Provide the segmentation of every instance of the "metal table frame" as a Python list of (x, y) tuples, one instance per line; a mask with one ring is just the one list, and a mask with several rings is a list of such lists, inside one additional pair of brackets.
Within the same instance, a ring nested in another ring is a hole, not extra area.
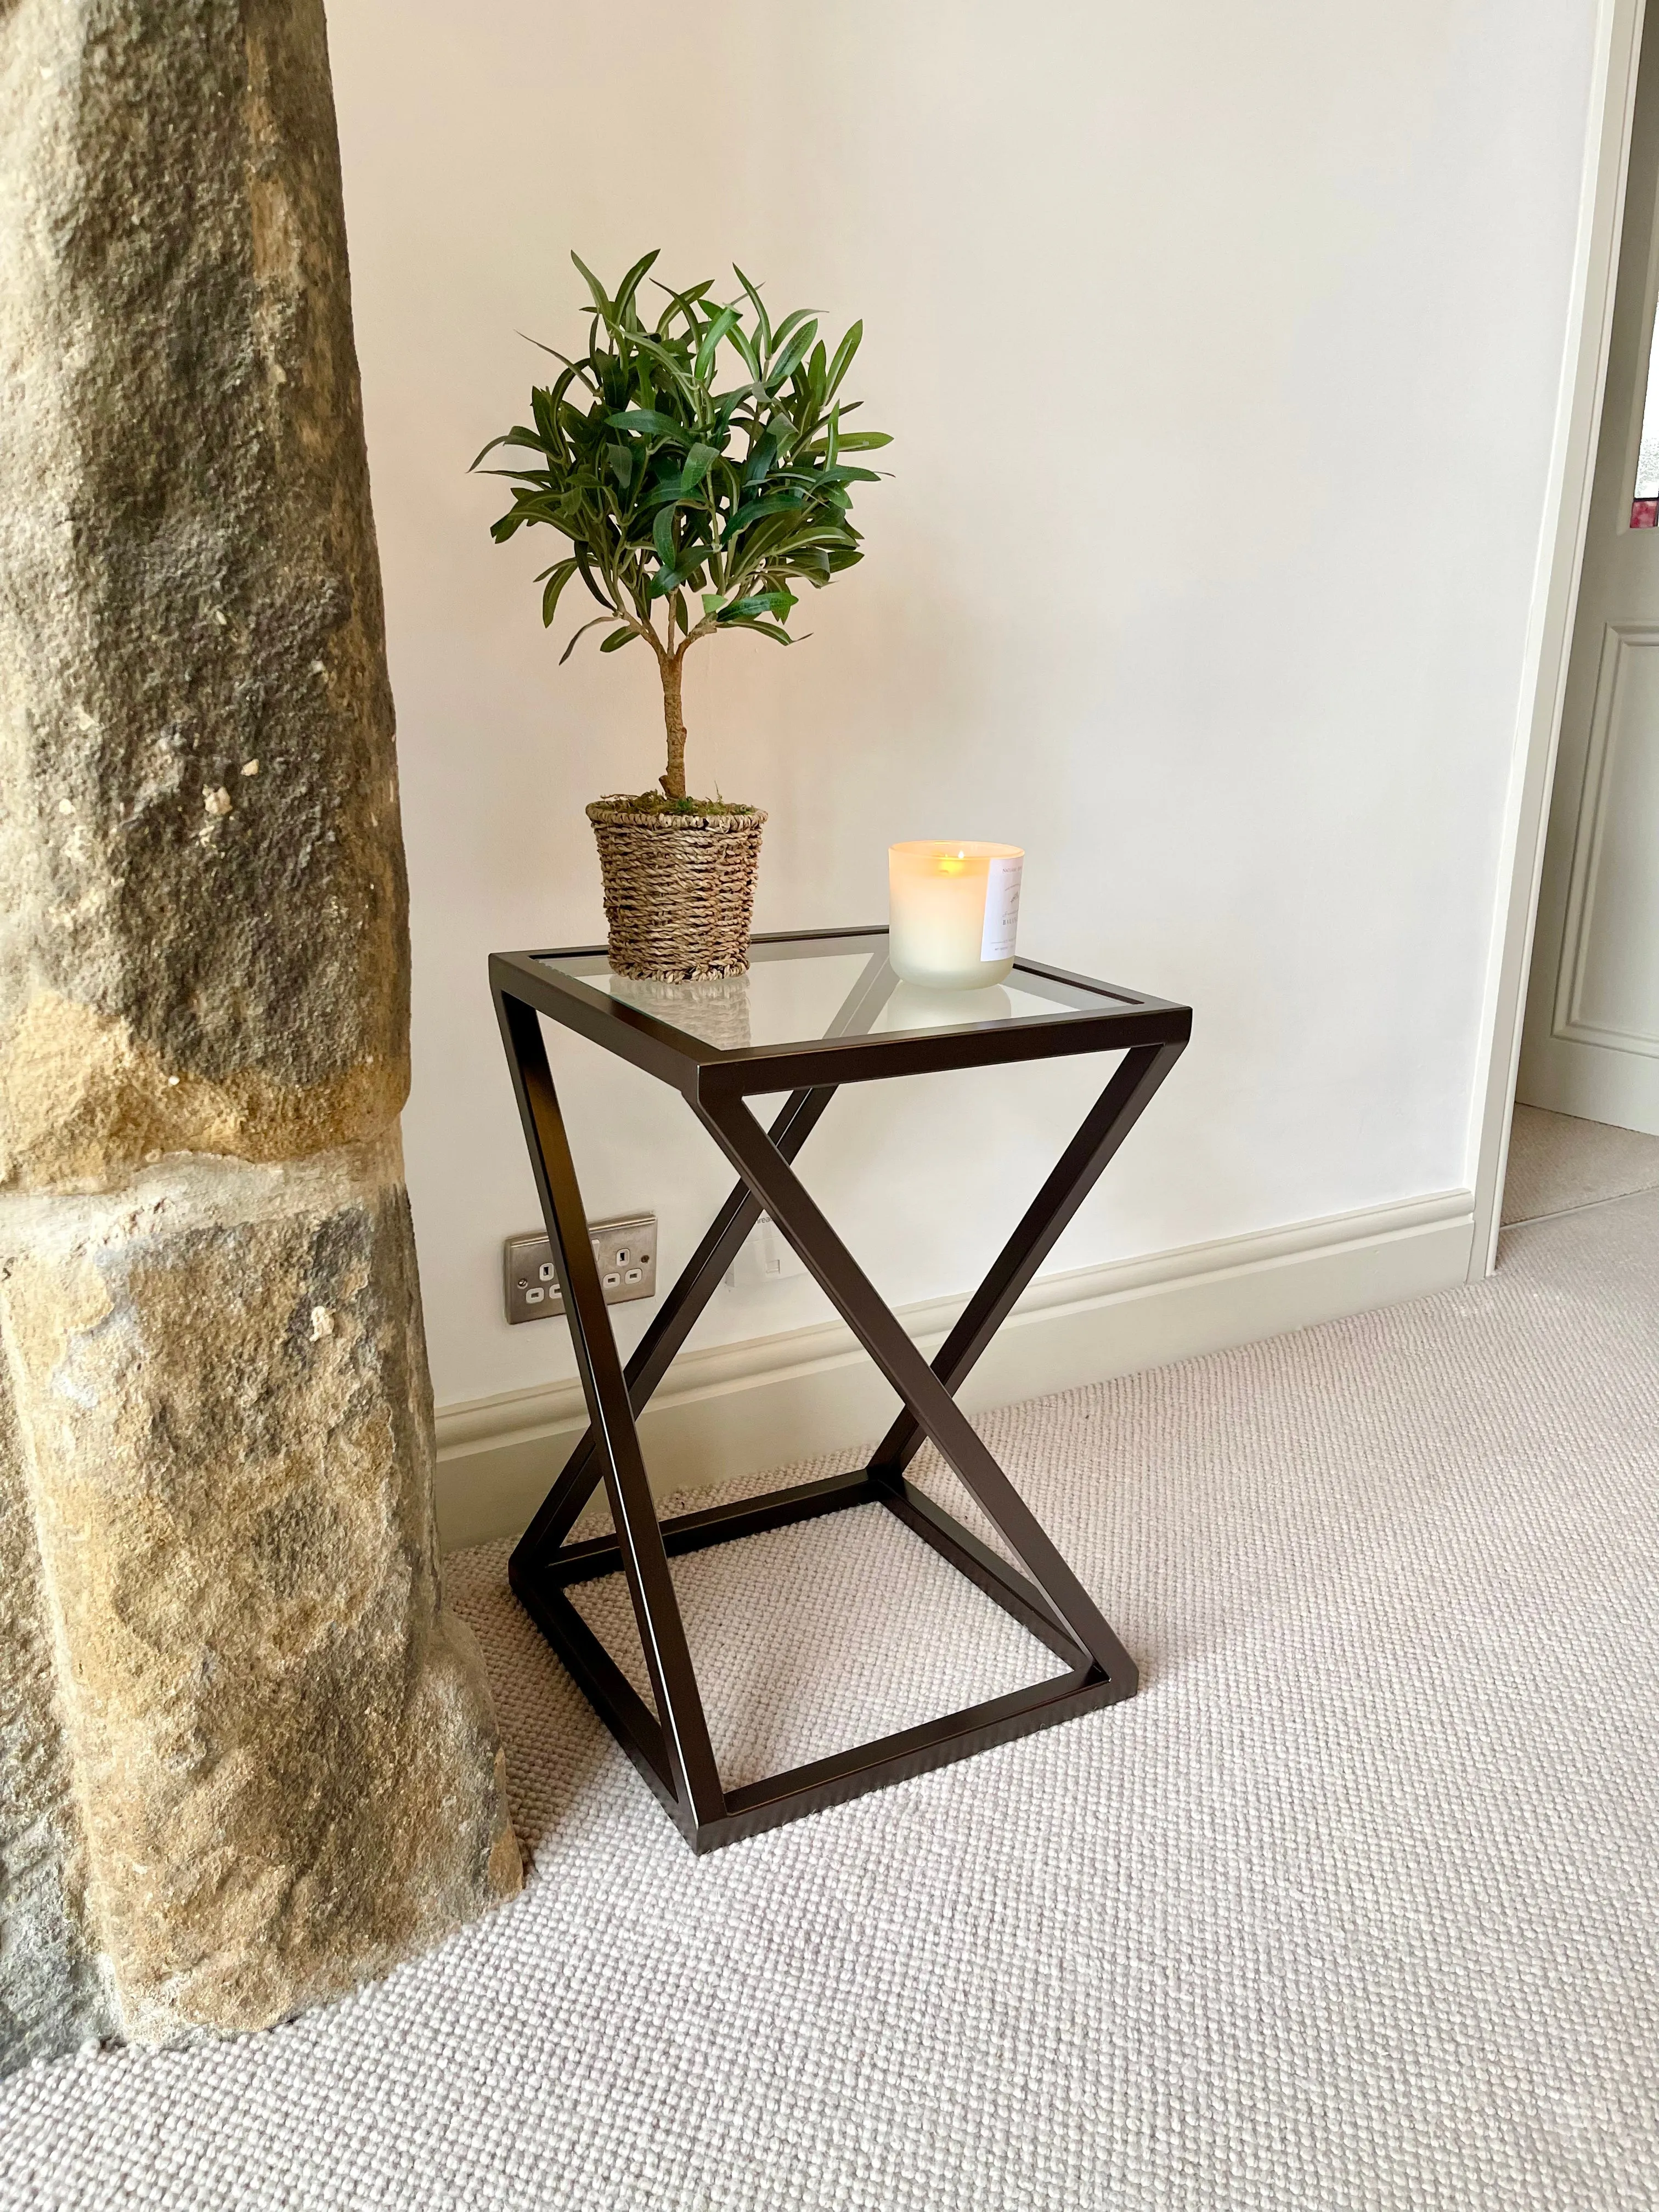
[[(1137, 1669), (1121, 1644), (954, 1401), (959, 1388), (1186, 1045), (1190, 1009), (1018, 958), (1014, 978), (1023, 988), (1099, 1004), (1057, 1003), (1054, 1014), (921, 1031), (867, 1034), (896, 987), (881, 929), (776, 933), (755, 939), (775, 957), (807, 957), (834, 939), (869, 953), (862, 975), (823, 1039), (781, 1046), (720, 1049), (546, 963), (602, 953), (603, 948), (491, 956), (491, 988), (578, 1361), (590, 1424), (510, 1559), (513, 1589), (691, 1846), (703, 1852), (1133, 1695)], [(1066, 1662), (1067, 1671), (1038, 1684), (738, 1789), (722, 1786), (669, 1569), (670, 1557), (860, 1504), (882, 1504)], [(878, 1294), (790, 1165), (842, 1083), (1120, 1049), (1125, 1055), (930, 1364)], [(647, 1480), (635, 1422), (763, 1211), (770, 1215), (902, 1403), (869, 1464), (858, 1472), (660, 1521)], [(538, 1018), (546, 1015), (679, 1090), (740, 1177), (624, 1369), (617, 1349)], [(565, 1594), (574, 1584), (618, 1571), (625, 1575), (656, 1710), (652, 1712)], [(1026, 1571), (1022, 1576), (911, 1484), (904, 1471), (925, 1437), (937, 1447)], [(607, 1492), (615, 1533), (587, 1540), (566, 1540), (601, 1480)], [(768, 1131), (745, 1103), (750, 1095), (789, 1092)]]

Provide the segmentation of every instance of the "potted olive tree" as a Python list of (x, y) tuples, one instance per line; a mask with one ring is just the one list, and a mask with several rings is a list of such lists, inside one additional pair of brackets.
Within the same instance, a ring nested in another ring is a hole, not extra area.
[(738, 270), (738, 296), (723, 306), (711, 300), (712, 280), (673, 292), (650, 327), (636, 304), (655, 252), (629, 269), (612, 297), (574, 253), (593, 301), (586, 352), (531, 394), (533, 422), (493, 440), (472, 466), (501, 447), (527, 448), (538, 458), (523, 468), (491, 470), (514, 483), (513, 504), (491, 529), (499, 544), (528, 524), (549, 524), (569, 541), (570, 552), (541, 574), (543, 623), (551, 626), (564, 591), (576, 578), (599, 608), (569, 639), (561, 665), (586, 630), (604, 627), (603, 653), (641, 643), (655, 656), (663, 696), (667, 761), (656, 791), (604, 798), (586, 808), (599, 842), (612, 968), (621, 974), (666, 980), (737, 975), (746, 969), (763, 811), (753, 805), (688, 795), (683, 668), (690, 647), (724, 632), (748, 631), (787, 646), (798, 579), (819, 588), (861, 558), (860, 534), (849, 520), (852, 485), (878, 479), (846, 456), (889, 443), (884, 434), (842, 427), (855, 404), (838, 397), (863, 332), (856, 322), (830, 355), (807, 309), (772, 322), (757, 287)]

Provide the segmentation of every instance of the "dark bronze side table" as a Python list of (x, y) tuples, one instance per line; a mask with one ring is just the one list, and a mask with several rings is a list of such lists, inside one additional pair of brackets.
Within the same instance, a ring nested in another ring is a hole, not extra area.
[[(511, 1558), (513, 1589), (695, 1850), (702, 1852), (1130, 1696), (1138, 1684), (1133, 1662), (958, 1407), (953, 1396), (1182, 1051), (1190, 1034), (1190, 1009), (1019, 958), (1006, 983), (984, 993), (922, 993), (898, 982), (885, 959), (886, 931), (871, 928), (757, 938), (749, 975), (723, 984), (649, 985), (612, 975), (602, 949), (493, 955), (491, 986), (580, 1371), (590, 1425)], [(866, 1504), (884, 1506), (1067, 1663), (1068, 1673), (740, 1789), (721, 1783), (668, 1566), (671, 1556)], [(842, 1084), (1096, 1052), (1124, 1056), (930, 1366), (792, 1171), (791, 1163)], [(647, 1483), (635, 1423), (763, 1211), (781, 1231), (902, 1401), (902, 1410), (862, 1471), (659, 1521)], [(572, 1029), (678, 1091), (741, 1177), (624, 1369), (616, 1347), (538, 1017)], [(657, 1711), (650, 1711), (564, 1593), (574, 1584), (620, 1571), (626, 1577)], [(906, 1480), (905, 1469), (925, 1437), (937, 1447), (1027, 1571), (1020, 1574)], [(568, 1534), (602, 1480), (615, 1533), (573, 1542)], [(749, 1097), (788, 1093), (769, 1131), (753, 1117)]]

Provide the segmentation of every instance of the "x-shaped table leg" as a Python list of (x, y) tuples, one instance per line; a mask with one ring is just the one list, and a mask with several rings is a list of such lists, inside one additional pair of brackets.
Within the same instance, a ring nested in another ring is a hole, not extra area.
[[(763, 1203), (740, 1182), (720, 1209), (627, 1364), (626, 1382), (633, 1413), (642, 1412), (763, 1211)], [(518, 1547), (515, 1558), (541, 1565), (557, 1552), (603, 1479), (595, 1431), (591, 1427), (576, 1446)], [(867, 1033), (898, 982), (882, 952), (872, 957), (825, 1034), (833, 1036)], [(793, 1160), (835, 1095), (835, 1085), (793, 1091), (772, 1126), (769, 1137), (786, 1159)], [(498, 1008), (507, 1036), (507, 1015)], [(516, 1048), (508, 1036), (509, 1061)]]
[[(529, 1006), (502, 994), (498, 1010), (588, 1403), (590, 1426), (512, 1558), (513, 1586), (696, 1850), (705, 1850), (1133, 1692), (1137, 1674), (1127, 1653), (955, 1402), (954, 1395), (1180, 1053), (1179, 1044), (1131, 1048), (929, 1366), (795, 1176), (791, 1163), (835, 1092), (828, 1085), (795, 1092), (765, 1133), (738, 1092), (712, 1086), (693, 1108), (742, 1176), (624, 1372), (616, 1350), (538, 1018)], [(864, 1503), (883, 1503), (1072, 1666), (1069, 1674), (741, 1790), (722, 1790), (668, 1566), (668, 1556)], [(646, 1479), (635, 1422), (763, 1208), (771, 1215), (903, 1403), (903, 1410), (863, 1472), (659, 1522)], [(656, 1711), (646, 1705), (564, 1594), (571, 1584), (621, 1570), (627, 1580)], [(925, 1435), (934, 1443), (1031, 1577), (1029, 1583), (906, 1480), (902, 1472)], [(866, 1028), (892, 986), (875, 963), (836, 1026)], [(601, 1480), (611, 1506), (614, 1534), (568, 1544), (568, 1532)]]
[(1134, 1663), (957, 1404), (952, 1394), (988, 1343), (1181, 1049), (1164, 1045), (1131, 1051), (965, 1310), (933, 1366), (927, 1364), (799, 1181), (778, 1144), (759, 1127), (740, 1095), (704, 1099), (695, 1110), (784, 1233), (905, 1407), (866, 1472), (878, 1483), (915, 1498), (901, 1475), (924, 1435), (932, 1440), (1028, 1572), (1060, 1622), (1112, 1686), (1127, 1697), (1137, 1686)]

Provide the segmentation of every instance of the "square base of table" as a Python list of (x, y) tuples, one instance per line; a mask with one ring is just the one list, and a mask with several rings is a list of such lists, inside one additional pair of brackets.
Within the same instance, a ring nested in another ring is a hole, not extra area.
[(696, 1852), (702, 1854), (1121, 1700), (1132, 1693), (1133, 1685), (1110, 1680), (1069, 1635), (1034, 1585), (903, 1477), (863, 1470), (671, 1517), (660, 1523), (665, 1550), (671, 1558), (860, 1506), (882, 1505), (1069, 1665), (1065, 1674), (726, 1793), (724, 1814), (702, 1822), (675, 1795), (659, 1723), (566, 1594), (572, 1586), (622, 1571), (621, 1550), (613, 1534), (568, 1544), (540, 1565), (515, 1553), (508, 1572), (515, 1594)]

